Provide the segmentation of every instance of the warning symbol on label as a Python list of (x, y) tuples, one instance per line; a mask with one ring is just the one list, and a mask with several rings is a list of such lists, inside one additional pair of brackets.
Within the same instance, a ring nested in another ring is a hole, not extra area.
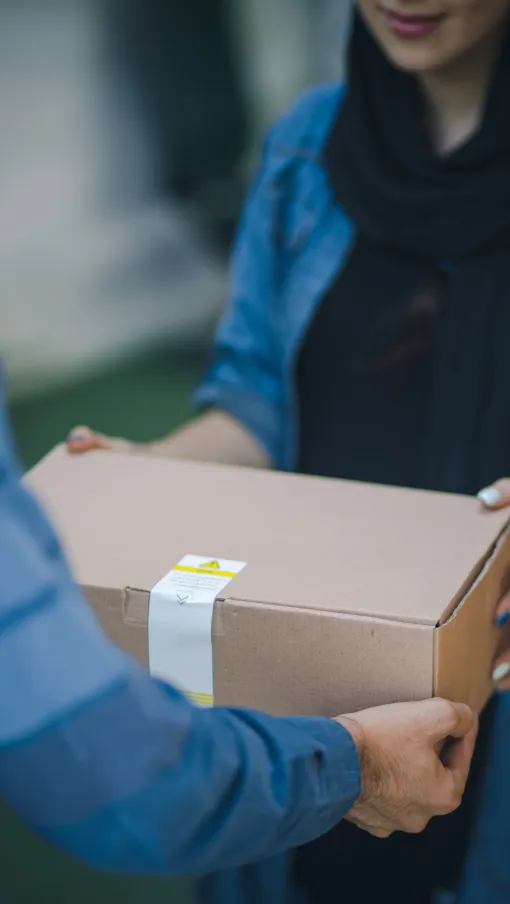
[(201, 567), (207, 569), (220, 569), (220, 563), (216, 560), (211, 560), (211, 561), (204, 563), (203, 563)]

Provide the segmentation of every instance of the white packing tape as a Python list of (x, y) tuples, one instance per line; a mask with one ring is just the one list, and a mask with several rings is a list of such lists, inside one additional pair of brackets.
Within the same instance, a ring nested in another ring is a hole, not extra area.
[(212, 622), (215, 600), (221, 592), (247, 565), (243, 562), (187, 554), (150, 592), (148, 626), (149, 666), (152, 675), (174, 685), (198, 705), (213, 706), (213, 678)]

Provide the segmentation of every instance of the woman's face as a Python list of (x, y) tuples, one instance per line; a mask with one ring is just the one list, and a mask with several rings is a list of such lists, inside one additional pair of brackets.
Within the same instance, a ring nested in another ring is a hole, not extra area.
[(505, 27), (505, 20), (510, 10), (510, 0), (357, 0), (359, 8), (372, 33), (388, 57), (396, 66), (410, 72), (421, 73), (439, 71), (468, 56), (479, 44)]

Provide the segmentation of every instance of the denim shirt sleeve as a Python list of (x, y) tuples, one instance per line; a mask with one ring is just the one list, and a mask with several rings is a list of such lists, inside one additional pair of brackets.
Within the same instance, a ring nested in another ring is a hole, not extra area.
[(199, 407), (219, 407), (241, 421), (258, 439), (268, 452), (273, 464), (279, 465), (282, 458), (283, 431), (284, 427), (285, 381), (276, 320), (277, 316), (275, 298), (278, 256), (274, 240), (275, 191), (274, 186), (275, 142), (282, 123), (278, 123), (269, 134), (264, 145), (259, 172), (251, 187), (239, 227), (232, 259), (228, 307), (220, 323), (215, 339), (211, 367), (193, 399)]
[(0, 405), (0, 747), (0, 795), (26, 823), (61, 847), (100, 868), (155, 874), (201, 874), (259, 860), (309, 840), (330, 828), (346, 814), (361, 790), (358, 757), (350, 735), (335, 722), (321, 718), (276, 718), (251, 712), (195, 708), (173, 688), (158, 683), (108, 640), (72, 581), (57, 540), (40, 507), (21, 483), (19, 468), (12, 454)]

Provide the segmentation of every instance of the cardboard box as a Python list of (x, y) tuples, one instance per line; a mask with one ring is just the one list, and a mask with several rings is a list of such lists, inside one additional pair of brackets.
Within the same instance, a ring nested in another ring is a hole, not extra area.
[[(108, 634), (145, 664), (149, 663), (149, 646), (158, 660), (155, 672), (179, 683), (174, 669), (191, 665), (197, 680), (180, 683), (198, 702), (208, 703), (214, 674), (214, 703), (265, 709), (277, 714), (336, 714), (388, 702), (420, 699), (437, 694), (481, 708), (491, 692), (491, 662), (501, 636), (494, 624), (495, 603), (510, 586), (510, 536), (507, 531), (508, 513), (486, 514), (474, 499), (351, 483), (100, 452), (72, 458), (58, 448), (27, 479), (51, 511), (68, 548), (77, 576)], [(228, 577), (242, 566), (223, 564), (225, 559), (247, 564), (232, 580)], [(159, 583), (181, 561), (180, 569)]]

